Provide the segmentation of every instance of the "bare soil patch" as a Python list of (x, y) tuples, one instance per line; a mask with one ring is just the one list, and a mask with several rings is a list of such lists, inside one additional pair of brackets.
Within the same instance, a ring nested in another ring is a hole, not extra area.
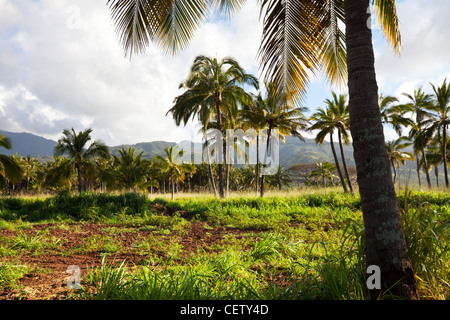
[[(19, 264), (31, 267), (31, 272), (24, 274), (17, 284), (14, 289), (0, 291), (0, 300), (30, 299), (35, 300), (58, 300), (70, 298), (72, 293), (67, 284), (70, 274), (66, 272), (69, 266), (75, 265), (80, 268), (82, 277), (87, 274), (89, 269), (102, 266), (102, 250), (82, 250), (85, 239), (108, 238), (121, 248), (117, 253), (108, 253), (108, 262), (115, 261), (119, 263), (125, 260), (130, 266), (137, 265), (145, 265), (148, 258), (147, 254), (143, 254), (133, 244), (149, 237), (158, 237), (162, 240), (169, 240), (175, 237), (182, 246), (182, 252), (179, 258), (181, 264), (184, 258), (197, 251), (199, 247), (207, 251), (212, 246), (223, 239), (225, 234), (232, 234), (238, 239), (250, 231), (221, 227), (214, 227), (205, 222), (191, 221), (184, 232), (172, 231), (168, 234), (162, 234), (158, 232), (126, 227), (120, 224), (104, 224), (92, 222), (86, 223), (42, 224), (36, 224), (31, 228), (20, 230), (0, 230), (0, 240), (2, 237), (13, 238), (22, 233), (30, 236), (39, 232), (45, 232), (45, 236), (49, 239), (58, 239), (58, 245), (49, 249), (41, 249), (38, 253), (24, 249), (24, 253), (0, 257), (0, 264)], [(158, 255), (164, 260), (166, 253), (155, 247), (149, 249), (149, 254)], [(174, 212), (161, 205), (160, 213), (170, 215)], [(111, 232), (111, 227), (119, 231)], [(123, 227), (126, 232), (119, 232)]]

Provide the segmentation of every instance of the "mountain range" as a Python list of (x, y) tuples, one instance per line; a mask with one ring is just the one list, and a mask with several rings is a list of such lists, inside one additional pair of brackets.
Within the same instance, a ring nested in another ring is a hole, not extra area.
[[(280, 142), (279, 151), (279, 163), (296, 176), (303, 176), (309, 173), (313, 168), (315, 163), (328, 161), (334, 163), (330, 143), (326, 141), (321, 146), (315, 143), (313, 139), (304, 138), (305, 142), (295, 137), (287, 137), (285, 143)], [(4, 131), (0, 130), (0, 134), (9, 137), (12, 145), (10, 151), (4, 148), (0, 149), (0, 154), (12, 155), (16, 154), (23, 157), (31, 156), (42, 162), (52, 161), (53, 157), (53, 150), (57, 142), (34, 134), (23, 132), (19, 133)], [(152, 159), (157, 155), (164, 155), (163, 147), (173, 146), (177, 145), (181, 149), (201, 150), (199, 143), (194, 143), (190, 141), (183, 141), (179, 143), (163, 141), (154, 141), (132, 144), (126, 144), (110, 147), (111, 154), (118, 154), (118, 149), (132, 147), (136, 150), (136, 154), (142, 152), (142, 158), (148, 159)], [(417, 185), (417, 176), (415, 172), (415, 162), (407, 161), (405, 164), (400, 166), (399, 174), (404, 180)], [(353, 155), (353, 149), (350, 144), (349, 146), (344, 146), (344, 151), (348, 167), (351, 175), (355, 174), (355, 165)], [(335, 143), (335, 148), (339, 158), (340, 163), (342, 166), (338, 143)], [(443, 182), (443, 170), (440, 165), (439, 172), (439, 180)], [(433, 185), (435, 182), (434, 174), (430, 173)], [(426, 177), (422, 171), (421, 175), (424, 183)]]
[[(295, 164), (304, 163), (313, 163), (321, 161), (328, 161), (333, 162), (332, 152), (329, 143), (325, 141), (322, 146), (317, 145), (313, 139), (305, 138), (304, 142), (297, 138), (293, 137), (287, 137), (285, 143), (280, 142), (279, 151), (279, 160), (281, 165), (287, 168)], [(25, 157), (28, 155), (45, 161), (53, 157), (53, 149), (57, 142), (34, 134), (23, 132), (19, 133), (4, 131), (0, 130), (0, 134), (10, 138), (12, 146), (11, 150), (3, 149), (0, 152), (7, 155), (13, 155), (17, 153), (20, 156)], [(126, 144), (110, 147), (112, 154), (117, 154), (119, 149), (124, 148), (133, 147), (138, 152), (143, 152), (142, 157), (146, 159), (151, 159), (156, 155), (164, 155), (163, 147), (173, 146), (177, 145), (179, 148), (188, 149), (190, 145), (192, 150), (198, 150), (198, 143), (193, 144), (189, 141), (183, 141), (179, 143), (163, 141), (153, 141), (151, 142), (144, 142), (133, 144)], [(351, 146), (344, 146), (344, 150), (348, 165), (353, 166), (354, 164)], [(339, 152), (339, 146), (335, 142), (336, 152)]]

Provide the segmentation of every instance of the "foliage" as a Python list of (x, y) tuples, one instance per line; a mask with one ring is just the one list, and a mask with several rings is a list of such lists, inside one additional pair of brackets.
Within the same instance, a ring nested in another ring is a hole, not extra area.
[[(104, 234), (86, 237), (76, 250), (65, 254), (93, 252), (103, 255), (103, 265), (89, 270), (76, 297), (82, 299), (265, 299), (327, 299), (338, 300), (369, 299), (369, 294), (365, 281), (364, 233), (359, 196), (330, 189), (326, 192), (296, 192), (269, 194), (264, 198), (253, 195), (236, 195), (227, 199), (218, 199), (213, 196), (195, 197), (179, 197), (174, 201), (160, 197), (150, 198), (137, 193), (105, 194), (60, 192), (57, 196), (42, 198), (0, 198), (0, 228), (14, 230), (15, 237), (0, 237), (0, 254), (5, 262), (0, 267), (0, 285), (3, 289), (16, 287), (18, 278), (31, 267), (19, 266), (4, 259), (19, 254), (46, 254), (64, 245), (63, 240), (49, 237), (48, 229), (32, 231), (33, 225), (28, 222), (54, 221), (62, 229), (62, 222), (69, 221), (72, 229), (76, 222), (95, 220), (105, 225)], [(450, 213), (448, 192), (424, 192), (412, 190), (398, 194), (407, 241), (416, 271), (421, 299), (447, 299), (450, 294), (448, 283), (449, 261), (449, 230)], [(206, 222), (207, 226), (224, 228), (223, 239), (211, 246), (205, 244), (187, 256), (178, 237), (188, 232), (191, 223)], [(133, 230), (150, 230), (148, 236), (137, 239), (132, 246), (145, 260), (139, 265), (132, 266), (124, 261), (108, 258), (128, 250), (107, 233), (135, 232)], [(152, 210), (153, 206), (162, 207), (173, 213), (169, 215)], [(242, 230), (237, 234), (225, 230)]]

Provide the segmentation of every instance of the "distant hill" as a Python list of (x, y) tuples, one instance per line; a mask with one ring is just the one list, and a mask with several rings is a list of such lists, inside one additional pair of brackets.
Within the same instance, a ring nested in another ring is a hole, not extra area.
[(157, 141), (152, 142), (145, 142), (139, 143), (132, 145), (127, 144), (111, 147), (110, 146), (111, 154), (118, 155), (118, 150), (123, 148), (127, 149), (132, 146), (135, 150), (135, 155), (141, 152), (143, 153), (142, 158), (147, 159), (153, 159), (157, 155), (161, 155), (161, 157), (164, 153), (163, 147), (167, 148), (170, 145), (174, 146), (177, 144), (173, 142)]
[[(288, 137), (285, 143), (281, 142), (279, 148), (280, 164), (286, 168), (299, 163), (315, 163), (321, 161), (334, 161), (332, 155), (330, 145), (327, 141), (321, 146), (315, 144), (314, 140), (305, 138), (305, 142), (293, 137)], [(0, 149), (0, 153), (10, 155), (18, 154), (23, 157), (29, 155), (33, 157), (48, 158), (53, 156), (53, 149), (57, 142), (40, 136), (24, 132), (20, 133), (9, 132), (0, 130), (0, 134), (11, 138), (12, 150)], [(142, 152), (145, 159), (152, 159), (156, 155), (164, 155), (163, 148), (171, 145), (180, 147), (186, 150), (190, 147), (192, 151), (201, 150), (200, 143), (193, 143), (190, 141), (183, 141), (179, 143), (162, 141), (154, 141), (150, 142), (143, 142), (135, 144), (126, 144), (110, 147), (112, 154), (118, 154), (118, 149), (132, 147), (138, 152)], [(344, 148), (348, 165), (353, 166), (354, 164), (351, 146), (345, 146)], [(335, 142), (336, 152), (339, 152), (339, 145)]]
[(9, 150), (2, 148), (0, 151), (0, 153), (8, 155), (12, 155), (17, 154), (23, 157), (29, 155), (33, 157), (44, 157), (49, 155), (53, 155), (53, 149), (57, 142), (32, 134), (23, 132), (21, 133), (16, 133), (4, 131), (0, 130), (0, 135), (3, 135), (9, 137), (12, 145), (12, 148)]

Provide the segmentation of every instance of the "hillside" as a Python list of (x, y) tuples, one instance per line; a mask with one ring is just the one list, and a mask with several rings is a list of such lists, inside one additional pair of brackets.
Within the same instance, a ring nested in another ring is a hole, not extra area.
[[(315, 163), (321, 161), (328, 161), (332, 162), (333, 160), (330, 144), (326, 142), (321, 146), (316, 145), (313, 139), (307, 139), (303, 142), (297, 138), (288, 137), (285, 143), (281, 142), (279, 148), (280, 164), (286, 168), (299, 163)], [(53, 149), (57, 142), (32, 134), (23, 132), (21, 133), (16, 133), (4, 131), (0, 131), (1, 134), (11, 138), (12, 148), (11, 150), (2, 149), (1, 153), (13, 156), (16, 152), (19, 156), (25, 157), (29, 155), (33, 157), (44, 158), (48, 158), (53, 156)], [(199, 143), (192, 144), (191, 141), (183, 141), (179, 143), (162, 141), (153, 141), (151, 142), (143, 142), (135, 144), (127, 144), (110, 147), (112, 154), (118, 154), (118, 149), (131, 147), (135, 148), (136, 152), (143, 152), (142, 158), (151, 159), (156, 155), (164, 155), (163, 147), (173, 146), (177, 145), (186, 150), (191, 146), (191, 151), (199, 150)], [(345, 151), (347, 160), (349, 167), (354, 165), (352, 153), (352, 148), (349, 146), (345, 146)], [(339, 145), (335, 143), (336, 151), (339, 152)], [(265, 151), (261, 148), (261, 154)]]
[(17, 154), (23, 157), (29, 155), (33, 157), (44, 157), (49, 155), (53, 155), (53, 149), (57, 142), (32, 134), (23, 132), (21, 133), (16, 133), (4, 131), (0, 130), (0, 135), (3, 135), (9, 137), (12, 145), (12, 148), (9, 150), (2, 148), (1, 152), (2, 154), (11, 155)]

